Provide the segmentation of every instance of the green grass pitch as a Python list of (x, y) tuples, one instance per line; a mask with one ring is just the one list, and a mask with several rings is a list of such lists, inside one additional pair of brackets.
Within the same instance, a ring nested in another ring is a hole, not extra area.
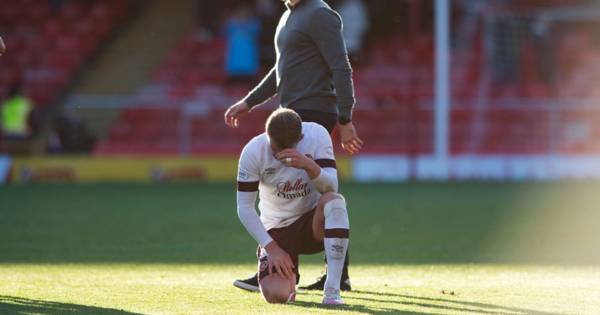
[[(348, 201), (351, 221), (350, 272), (354, 291), (343, 295), (347, 305), (339, 307), (320, 306), (321, 292), (299, 292), (297, 302), (285, 305), (267, 305), (258, 294), (240, 291), (231, 285), (233, 279), (248, 276), (256, 270), (255, 244), (238, 221), (235, 211), (235, 192), (232, 184), (53, 184), (0, 186), (0, 314), (491, 314), (600, 314), (600, 184), (563, 182), (551, 184), (466, 183), (434, 184), (342, 184), (341, 188)], [(301, 284), (312, 282), (322, 271), (322, 255), (301, 256)]]

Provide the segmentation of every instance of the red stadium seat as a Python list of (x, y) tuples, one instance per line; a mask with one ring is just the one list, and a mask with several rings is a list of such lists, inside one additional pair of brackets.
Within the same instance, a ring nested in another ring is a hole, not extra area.
[(0, 81), (3, 87), (11, 86), (15, 82), (22, 80), (24, 90), (33, 100), (35, 105), (44, 106), (52, 104), (61, 91), (66, 87), (85, 59), (89, 58), (103, 38), (93, 31), (99, 22), (103, 23), (105, 33), (117, 25), (106, 17), (106, 12), (100, 15), (97, 11), (99, 6), (110, 15), (111, 6), (125, 9), (129, 6), (122, 1), (69, 1), (64, 3), (58, 11), (54, 12), (48, 1), (26, 0), (19, 1), (5, 1), (0, 12), (0, 26), (10, 52), (19, 53), (8, 53), (0, 59)]
[[(451, 80), (453, 108), (451, 112), (450, 149), (453, 154), (498, 154), (505, 153), (526, 154), (598, 150), (600, 133), (593, 123), (600, 119), (596, 114), (585, 113), (593, 118), (585, 119), (578, 115), (574, 118), (567, 114), (554, 117), (549, 109), (506, 107), (512, 98), (536, 101), (545, 104), (549, 98), (600, 98), (600, 71), (589, 64), (600, 64), (600, 52), (592, 46), (591, 34), (566, 36), (558, 42), (556, 54), (558, 61), (556, 82), (548, 83), (540, 74), (536, 48), (526, 38), (518, 58), (520, 65), (515, 82), (490, 85), (490, 92), (482, 99), (477, 99), (483, 66), (490, 66), (484, 59), (482, 33), (469, 46), (453, 49)], [(355, 121), (360, 135), (366, 142), (364, 153), (385, 153), (430, 154), (433, 149), (434, 50), (432, 33), (426, 31), (418, 35), (385, 41), (375, 38), (369, 45), (366, 56), (355, 69), (354, 77), (358, 102), (355, 114)], [(206, 116), (194, 115), (191, 119), (191, 152), (201, 154), (212, 152), (238, 152), (245, 141), (262, 131), (268, 111), (255, 111), (243, 121), (244, 128), (232, 130), (223, 125), (223, 108), (243, 96), (250, 89), (246, 85), (226, 86), (223, 63), (225, 44), (222, 38), (206, 40), (198, 36), (197, 30), (192, 30), (178, 41), (153, 73), (154, 85), (164, 86), (165, 102), (159, 105), (181, 109), (189, 104), (201, 107)], [(139, 149), (180, 153), (180, 135), (172, 125), (162, 134), (155, 134), (153, 129), (146, 129), (145, 123), (160, 124), (166, 120), (141, 113), (130, 119), (126, 114), (120, 117), (121, 122), (135, 121), (131, 128), (139, 128), (139, 136), (135, 141), (150, 142), (158, 138), (160, 145), (149, 143), (140, 144)], [(574, 134), (587, 133), (590, 137), (574, 136), (567, 140), (549, 143), (558, 136), (549, 132), (572, 127)], [(106, 142), (128, 151), (135, 150), (136, 146), (123, 146), (111, 135)], [(105, 143), (100, 148), (107, 151)], [(551, 121), (558, 125), (550, 126)]]

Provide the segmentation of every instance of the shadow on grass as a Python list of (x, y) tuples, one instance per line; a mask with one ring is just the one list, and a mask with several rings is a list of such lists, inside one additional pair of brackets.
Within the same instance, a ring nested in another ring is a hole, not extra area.
[[(402, 311), (401, 307), (413, 306), (434, 309), (438, 311), (448, 311), (454, 313), (463, 313), (468, 312), (480, 314), (521, 315), (564, 315), (560, 313), (543, 312), (535, 310), (490, 304), (448, 299), (423, 297), (390, 293), (356, 290), (352, 290), (353, 294), (381, 296), (394, 298), (393, 300), (349, 295), (345, 296), (346, 302), (353, 300), (366, 301), (386, 304), (385, 307), (375, 307), (373, 308), (361, 305), (353, 305), (352, 302), (346, 305), (334, 307), (330, 307), (317, 303), (300, 302), (294, 303), (302, 306), (329, 309), (335, 309), (351, 311), (364, 312), (371, 314), (430, 314), (428, 313), (419, 313), (407, 311)], [(301, 293), (301, 295), (321, 295), (320, 293), (306, 292)], [(396, 304), (391, 307), (390, 304)]]
[(92, 314), (138, 315), (141, 313), (126, 312), (128, 311), (106, 308), (67, 303), (38, 300), (9, 296), (0, 296), (0, 314), (36, 314), (59, 315)]
[(378, 307), (370, 307), (362, 305), (343, 305), (335, 306), (323, 305), (323, 304), (314, 302), (296, 301), (291, 305), (308, 308), (328, 310), (339, 310), (341, 313), (349, 311), (362, 313), (369, 314), (394, 314), (417, 315), (424, 315), (429, 313), (412, 312), (408, 311), (402, 311), (396, 308)]

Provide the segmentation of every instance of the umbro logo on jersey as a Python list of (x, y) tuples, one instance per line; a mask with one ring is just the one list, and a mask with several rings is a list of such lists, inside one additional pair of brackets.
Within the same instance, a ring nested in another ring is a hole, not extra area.
[(328, 146), (326, 149), (326, 152), (327, 156), (332, 156), (334, 155), (334, 151), (332, 146)]
[(249, 176), (246, 172), (240, 171), (239, 170), (238, 177), (241, 180), (246, 180), (250, 177)]

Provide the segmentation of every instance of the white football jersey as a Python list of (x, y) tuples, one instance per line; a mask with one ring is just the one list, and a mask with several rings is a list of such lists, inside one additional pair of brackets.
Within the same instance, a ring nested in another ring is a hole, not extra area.
[[(259, 200), (260, 219), (267, 230), (287, 226), (293, 223), (304, 214), (315, 208), (321, 195), (312, 182), (305, 170), (288, 167), (275, 158), (266, 133), (254, 137), (244, 148), (239, 161), (238, 174), (238, 191), (254, 191), (259, 190)], [(303, 138), (298, 144), (296, 148), (299, 152), (314, 160), (322, 167), (335, 167), (335, 160), (331, 138), (326, 129), (317, 123), (303, 122), (302, 127)]]

